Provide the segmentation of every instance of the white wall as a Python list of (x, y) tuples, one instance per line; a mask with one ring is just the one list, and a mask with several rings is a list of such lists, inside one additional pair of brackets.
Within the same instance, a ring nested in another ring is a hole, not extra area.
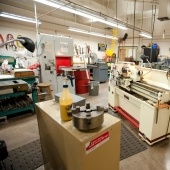
[[(111, 41), (110, 39), (100, 38), (94, 36), (90, 36), (82, 34), (82, 36), (81, 36), (77, 34), (72, 34), (72, 32), (71, 32), (68, 34), (67, 34), (60, 32), (56, 32), (59, 34), (72, 37), (74, 40), (74, 44), (78, 45), (76, 46), (86, 47), (86, 43), (88, 45), (90, 45), (92, 52), (96, 53), (99, 59), (102, 59), (105, 54), (105, 52), (98, 51), (98, 43), (102, 43), (107, 44), (107, 45), (109, 49), (111, 45)], [(16, 38), (18, 34), (19, 35), (25, 36), (30, 38), (34, 41), (36, 41), (36, 30), (34, 26), (28, 26), (18, 25), (10, 23), (3, 23), (4, 26), (3, 27), (1, 22), (0, 25), (0, 33), (4, 38), (5, 41), (6, 39), (6, 35), (10, 33), (11, 34)], [(160, 49), (160, 54), (162, 55), (166, 55), (170, 57), (170, 53), (169, 49), (170, 47), (169, 43), (169, 39), (159, 39), (157, 40), (153, 40), (153, 43), (157, 43), (159, 45)], [(149, 39), (135, 38), (134, 41), (134, 46), (138, 46), (138, 58), (140, 55), (141, 51), (141, 47), (142, 45), (146, 45), (146, 46), (152, 41)], [(4, 48), (0, 48), (0, 55), (8, 55), (15, 56), (15, 52), (14, 52), (11, 50), (7, 50)], [(26, 61), (25, 60), (26, 65), (31, 64), (33, 64), (38, 61), (36, 60), (35, 57)], [(132, 46), (133, 44), (133, 42), (132, 37), (131, 39), (127, 39), (125, 43), (125, 46)], [(54, 31), (50, 30), (45, 30), (41, 29), (41, 32), (55, 35), (55, 29)], [(117, 43), (115, 52), (117, 53), (117, 47), (119, 44)], [(34, 56), (36, 55), (34, 51)], [(18, 50), (22, 50), (24, 49), (20, 49)]]
[(97, 54), (98, 58), (102, 59), (105, 54), (106, 53), (102, 51), (98, 51), (98, 43), (106, 43), (104, 42), (99, 40), (99, 42), (97, 42), (93, 40), (84, 39), (78, 38), (74, 38), (73, 40), (74, 44), (76, 44), (78, 46), (83, 47), (84, 50), (86, 48), (86, 44), (89, 45), (90, 45), (90, 49), (92, 52)]
[[(99, 51), (98, 50), (98, 43), (108, 44), (107, 45), (107, 47), (110, 48), (111, 43), (111, 39), (100, 38), (93, 36), (84, 35), (80, 36), (75, 34), (67, 34), (61, 33), (62, 35), (69, 36), (73, 38), (74, 42), (77, 46), (78, 48), (79, 46), (83, 47), (84, 51), (85, 51), (86, 44), (89, 45), (92, 52), (96, 53), (98, 58), (102, 60), (105, 55), (105, 52)], [(17, 38), (18, 35), (31, 38), (35, 43), (36, 41), (36, 29), (33, 27), (23, 27), (23, 29), (19, 28), (19, 26), (15, 24), (12, 24), (6, 23), (6, 26), (1, 26), (1, 23), (0, 26), (0, 33), (3, 37), (5, 42), (7, 34), (12, 34), (14, 38)], [(9, 48), (8, 50), (4, 47), (2, 48), (0, 48), (0, 55), (8, 56), (12, 56), (17, 57), (16, 53), (16, 52)], [(36, 57), (35, 59), (36, 54), (36, 50), (33, 55), (35, 57), (31, 58), (29, 57), (28, 59), (24, 61), (27, 68), (28, 64), (35, 64), (37, 61)], [(41, 32), (55, 35), (55, 30), (54, 32), (49, 30), (41, 30)], [(17, 48), (18, 52), (17, 53), (20, 52), (24, 53), (25, 49), (19, 48)], [(18, 45), (16, 44), (18, 43), (14, 42), (15, 45)], [(60, 32), (58, 32), (56, 33), (60, 34)]]
[[(26, 68), (29, 65), (33, 64), (37, 62), (37, 59), (35, 57), (36, 55), (34, 51), (34, 54), (29, 53), (25, 48), (21, 48), (17, 47), (17, 51), (16, 51), (9, 46), (7, 46), (7, 50), (5, 46), (0, 48), (0, 55), (5, 56), (12, 56), (16, 58), (17, 58), (18, 55), (22, 61), (23, 60)], [(27, 30), (20, 29), (16, 28), (12, 28), (0, 26), (0, 33), (2, 36), (4, 40), (4, 43), (7, 39), (7, 35), (10, 34), (12, 34), (14, 39), (17, 38), (18, 35), (25, 37), (29, 37), (31, 39), (35, 42), (36, 38), (35, 37), (35, 32)], [(14, 45), (18, 46), (17, 45), (17, 42), (15, 40)], [(27, 58), (26, 60), (24, 59)], [(0, 43), (2, 43), (1, 41)]]
[[(157, 43), (160, 48), (160, 55), (165, 55), (170, 58), (170, 39), (166, 38), (168, 39), (164, 38), (166, 39), (152, 39), (154, 40), (143, 38), (135, 38), (134, 41), (134, 46), (137, 46), (138, 47), (137, 58), (138, 60), (142, 60), (140, 58), (140, 56), (142, 52), (141, 46), (143, 45), (147, 46), (152, 43)], [(133, 40), (131, 39), (127, 39), (125, 43), (126, 46), (132, 46), (133, 44)]]

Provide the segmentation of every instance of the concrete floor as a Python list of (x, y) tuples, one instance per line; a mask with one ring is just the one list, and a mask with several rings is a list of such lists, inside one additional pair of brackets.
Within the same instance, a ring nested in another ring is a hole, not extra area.
[[(0, 127), (0, 139), (1, 139), (5, 140), (9, 151), (10, 150), (11, 150), (33, 141), (39, 138), (39, 132), (37, 123), (36, 114), (27, 113), (20, 116), (12, 117), (14, 118), (9, 118), (7, 122), (2, 122), (1, 120)], [(165, 140), (158, 143), (152, 146), (148, 145), (148, 149), (144, 151), (134, 155), (121, 161), (120, 162), (120, 170), (170, 170), (170, 141), (169, 139), (165, 139)], [(82, 94), (81, 96), (86, 98), (86, 102), (90, 102), (92, 104), (90, 105), (95, 105), (108, 106), (108, 99), (107, 101), (108, 93), (108, 84), (107, 82), (105, 83), (101, 83), (99, 86), (99, 95), (97, 96), (90, 96), (87, 94)], [(137, 129), (127, 121), (124, 118), (120, 117), (120, 118), (125, 125), (139, 138)], [(44, 168), (43, 166), (37, 169), (38, 170), (43, 170)]]

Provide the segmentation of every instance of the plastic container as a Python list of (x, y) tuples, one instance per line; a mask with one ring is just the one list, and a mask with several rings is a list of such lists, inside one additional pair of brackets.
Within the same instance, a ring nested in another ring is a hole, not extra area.
[(95, 81), (90, 81), (89, 85), (88, 83), (89, 89), (89, 95), (92, 96), (98, 96), (99, 92), (99, 82)]
[(68, 112), (71, 110), (73, 102), (73, 99), (70, 92), (69, 91), (68, 85), (63, 85), (63, 91), (60, 98), (59, 97), (60, 112), (61, 119), (64, 121), (68, 121), (72, 119), (72, 116), (67, 114), (69, 113)]

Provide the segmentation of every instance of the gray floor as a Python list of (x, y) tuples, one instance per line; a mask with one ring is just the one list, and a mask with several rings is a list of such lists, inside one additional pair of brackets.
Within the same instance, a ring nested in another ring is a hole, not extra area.
[[(8, 119), (6, 123), (1, 121), (0, 126), (0, 139), (1, 139), (5, 140), (9, 151), (10, 150), (11, 150), (28, 143), (33, 141), (39, 138), (39, 134), (36, 117), (36, 114), (34, 114), (29, 113), (23, 115)], [(148, 145), (148, 149), (144, 151), (125, 159), (121, 161), (120, 162), (120, 170), (170, 170), (170, 143), (169, 139), (167, 139), (152, 146)], [(107, 108), (108, 102), (107, 98), (108, 96), (108, 84), (107, 82), (99, 85), (99, 95), (97, 96), (90, 96), (87, 94), (80, 95), (86, 98), (86, 102), (90, 102), (92, 106), (93, 105), (97, 105), (106, 106)], [(120, 117), (122, 120), (135, 135), (139, 138), (137, 129), (127, 121)], [(38, 170), (42, 170), (44, 169), (43, 165), (42, 167), (38, 168)]]

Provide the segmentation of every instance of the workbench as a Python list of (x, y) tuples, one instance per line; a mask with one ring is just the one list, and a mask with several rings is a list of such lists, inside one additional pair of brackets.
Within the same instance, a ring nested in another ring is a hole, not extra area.
[[(1, 111), (0, 113), (0, 117), (2, 117), (17, 113), (22, 112), (28, 110), (34, 111), (34, 107), (36, 102), (38, 101), (37, 96), (37, 90), (33, 88), (31, 94), (32, 101), (31, 104), (25, 107), (20, 108), (8, 109), (4, 111)], [(5, 81), (5, 82), (17, 80), (16, 81), (22, 80), (30, 85), (31, 87), (35, 85), (34, 84), (36, 80), (37, 77), (38, 79), (38, 76), (34, 76), (26, 77), (17, 78), (12, 75), (0, 75), (0, 83), (1, 83)], [(17, 92), (11, 92), (13, 91), (9, 92), (9, 91), (5, 94), (0, 94), (0, 99), (7, 99), (13, 97), (21, 96), (26, 94), (26, 91), (22, 90)], [(4, 90), (5, 91), (4, 87), (0, 87), (0, 90)], [(9, 88), (7, 87), (6, 87), (7, 89)]]
[(81, 131), (75, 128), (72, 121), (62, 121), (60, 117), (60, 113), (59, 104), (53, 100), (50, 100), (42, 102), (36, 103), (35, 108), (38, 124), (43, 157), (44, 165), (45, 170), (93, 170), (119, 170), (120, 148), (120, 128), (121, 124), (119, 119), (107, 113), (104, 114), (104, 121), (101, 127), (91, 130), (85, 131)]

